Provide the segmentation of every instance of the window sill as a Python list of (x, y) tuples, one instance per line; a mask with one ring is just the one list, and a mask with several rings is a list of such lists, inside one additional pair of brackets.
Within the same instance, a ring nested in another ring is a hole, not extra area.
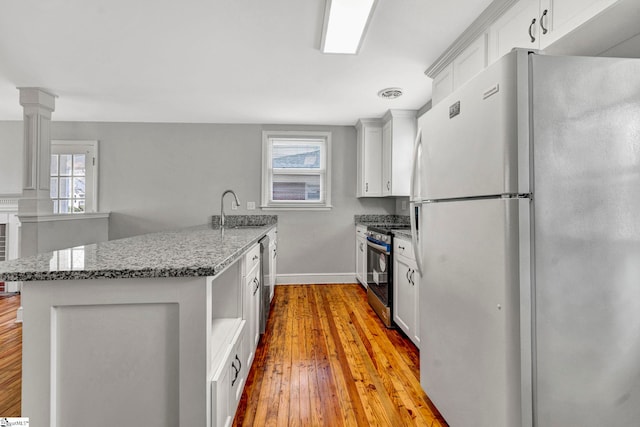
[(293, 205), (288, 206), (261, 206), (261, 209), (265, 211), (330, 211), (333, 207), (332, 205), (316, 206), (309, 206)]

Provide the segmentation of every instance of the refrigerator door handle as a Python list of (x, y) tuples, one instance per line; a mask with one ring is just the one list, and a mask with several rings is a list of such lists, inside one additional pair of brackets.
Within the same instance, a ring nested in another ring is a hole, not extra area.
[(422, 276), (422, 256), (421, 243), (418, 234), (416, 217), (415, 213), (417, 207), (418, 211), (418, 216), (422, 216), (420, 210), (422, 209), (421, 205), (417, 204), (414, 202), (410, 202), (410, 213), (411, 235), (411, 241), (417, 267), (417, 271), (420, 276)]
[(415, 195), (415, 180), (417, 175), (418, 177), (417, 169), (419, 165), (418, 158), (419, 150), (422, 143), (421, 136), (421, 129), (419, 128), (417, 132), (416, 139), (414, 144), (414, 148), (412, 162), (413, 162), (411, 171), (410, 188), (410, 202), (414, 202), (419, 201), (419, 195)]

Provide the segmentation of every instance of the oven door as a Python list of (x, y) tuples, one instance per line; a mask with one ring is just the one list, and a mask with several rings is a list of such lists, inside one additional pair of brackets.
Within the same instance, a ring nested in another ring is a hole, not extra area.
[(380, 300), (386, 307), (389, 307), (389, 288), (391, 276), (391, 254), (389, 246), (372, 241), (368, 239), (367, 242), (367, 281), (368, 287)]

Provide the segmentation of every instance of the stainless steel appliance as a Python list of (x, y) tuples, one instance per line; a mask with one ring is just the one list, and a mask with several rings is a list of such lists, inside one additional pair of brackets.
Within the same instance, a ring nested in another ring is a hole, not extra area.
[(422, 387), (452, 427), (575, 426), (636, 426), (640, 419), (640, 163), (640, 59), (555, 57), (518, 50), (503, 57), (420, 118), (421, 142), (416, 147), (412, 204), (420, 210), (420, 231), (414, 235), (414, 245), (421, 250), (420, 319), (421, 346), (420, 365)]
[(270, 310), (271, 296), (271, 283), (270, 260), (271, 256), (270, 251), (270, 240), (269, 235), (265, 235), (259, 242), (261, 249), (261, 273), (262, 281), (261, 279), (262, 286), (261, 293), (262, 299), (261, 303), (262, 305), (260, 323), (260, 333), (264, 334)]
[(369, 303), (387, 328), (393, 328), (392, 316), (393, 288), (393, 230), (398, 229), (405, 229), (409, 227), (402, 225), (380, 225), (367, 227), (367, 249), (366, 253), (367, 259), (367, 294)]

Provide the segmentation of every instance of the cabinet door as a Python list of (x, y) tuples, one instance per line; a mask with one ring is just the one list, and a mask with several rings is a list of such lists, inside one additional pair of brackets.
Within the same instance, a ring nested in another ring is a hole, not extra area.
[(540, 29), (539, 25), (540, 13), (540, 0), (520, 0), (491, 26), (489, 38), (489, 62), (494, 62), (515, 47), (537, 49), (540, 47)]
[(432, 85), (432, 105), (435, 105), (443, 99), (452, 92), (454, 87), (453, 70), (453, 64), (450, 64), (440, 72), (434, 79)]
[(371, 119), (366, 121), (360, 121), (357, 126), (357, 150), (358, 154), (357, 165), (357, 197), (379, 197), (382, 193), (381, 177), (382, 159), (382, 129), (379, 121)]
[(540, 48), (544, 49), (553, 43), (601, 12), (619, 0), (541, 0), (540, 15), (540, 19), (541, 41)]
[(392, 172), (393, 150), (392, 138), (393, 136), (393, 125), (391, 121), (389, 121), (383, 126), (382, 133), (382, 196), (388, 196), (392, 194)]
[(395, 322), (410, 338), (414, 336), (415, 324), (416, 319), (415, 310), (415, 287), (411, 279), (414, 270), (411, 268), (409, 260), (401, 256), (396, 256), (394, 260), (394, 284), (393, 317)]
[(482, 35), (454, 59), (453, 63), (454, 75), (453, 73), (454, 88), (457, 89), (481, 71), (487, 66), (487, 34), (482, 34)]
[(364, 238), (356, 236), (356, 241), (355, 247), (356, 251), (356, 276), (359, 281), (366, 287), (366, 276), (365, 267), (366, 253), (365, 255), (366, 247), (366, 241)]
[(255, 350), (260, 337), (260, 330), (259, 326), (260, 318), (260, 268), (253, 268), (250, 272), (246, 279), (245, 288), (245, 296), (244, 300), (245, 304), (244, 317), (246, 321), (247, 335), (247, 353), (246, 366), (250, 366), (255, 356)]

